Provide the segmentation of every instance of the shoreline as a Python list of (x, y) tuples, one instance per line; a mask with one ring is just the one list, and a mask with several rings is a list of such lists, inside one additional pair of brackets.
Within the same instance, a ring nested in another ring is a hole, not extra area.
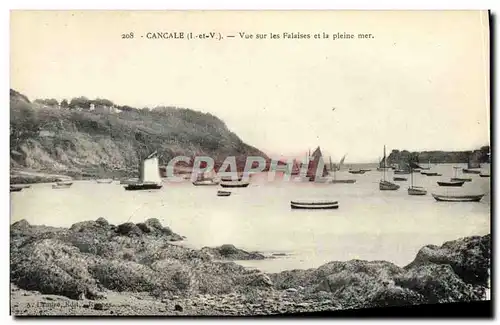
[(145, 223), (110, 225), (103, 217), (93, 221), (83, 221), (66, 228), (29, 225), (24, 219), (11, 225), (11, 312), (15, 315), (257, 315), (341, 310), (348, 308), (383, 307), (433, 303), (472, 301), (484, 300), (489, 293), (490, 244), (491, 236), (471, 236), (447, 242), (440, 246), (428, 245), (421, 248), (413, 261), (403, 268), (389, 262), (354, 260), (329, 262), (317, 268), (289, 270), (276, 273), (267, 273), (239, 265), (233, 261), (245, 259), (267, 259), (259, 252), (247, 252), (230, 245), (198, 249), (192, 249), (182, 246), (183, 237), (167, 227), (163, 227), (157, 219), (148, 219)]

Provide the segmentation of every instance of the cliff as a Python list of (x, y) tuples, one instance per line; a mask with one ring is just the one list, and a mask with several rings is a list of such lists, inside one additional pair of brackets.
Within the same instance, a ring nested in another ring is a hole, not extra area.
[(182, 108), (160, 107), (153, 109), (136, 109), (123, 105), (119, 111), (80, 109), (74, 105), (69, 107), (48, 105), (49, 101), (39, 100), (32, 102), (25, 96), (11, 89), (10, 94), (10, 163), (13, 170), (25, 169), (75, 176), (73, 177), (99, 175), (105, 176), (133, 175), (136, 171), (140, 159), (156, 149), (160, 156), (160, 165), (167, 164), (169, 160), (175, 156), (182, 155), (191, 157), (195, 155), (207, 155), (218, 161), (223, 161), (227, 155), (240, 157), (253, 156), (267, 157), (264, 153), (253, 147), (244, 143), (237, 135), (230, 131), (223, 121), (210, 114)]

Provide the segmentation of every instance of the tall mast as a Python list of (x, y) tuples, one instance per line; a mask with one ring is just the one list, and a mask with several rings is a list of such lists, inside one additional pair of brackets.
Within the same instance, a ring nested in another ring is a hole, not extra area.
[[(386, 147), (384, 144), (384, 157), (383, 155), (384, 163), (384, 168), (386, 164)], [(383, 168), (383, 178), (385, 182), (386, 179), (386, 170), (387, 169)]]

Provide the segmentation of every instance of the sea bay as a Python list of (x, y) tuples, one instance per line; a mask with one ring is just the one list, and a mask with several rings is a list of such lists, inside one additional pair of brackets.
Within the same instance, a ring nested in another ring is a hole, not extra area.
[[(471, 177), (473, 181), (467, 182), (460, 188), (442, 188), (435, 182), (453, 177), (453, 166), (467, 167), (464, 163), (432, 165), (432, 170), (443, 174), (439, 178), (414, 174), (415, 185), (425, 187), (429, 193), (425, 196), (407, 196), (410, 175), (397, 175), (409, 178), (407, 182), (398, 182), (402, 187), (397, 191), (380, 191), (377, 187), (383, 173), (376, 171), (376, 165), (353, 165), (353, 168), (372, 168), (364, 174), (355, 175), (342, 171), (336, 174), (338, 179), (355, 178), (355, 184), (323, 184), (304, 182), (269, 181), (266, 172), (253, 176), (249, 187), (233, 189), (231, 197), (216, 197), (218, 186), (193, 186), (190, 181), (175, 183), (165, 180), (163, 189), (155, 191), (126, 191), (117, 181), (110, 184), (99, 184), (94, 181), (75, 181), (72, 187), (67, 189), (52, 189), (50, 184), (34, 184), (28, 189), (11, 193), (11, 223), (25, 218), (30, 224), (68, 227), (77, 222), (105, 217), (110, 223), (141, 222), (148, 218), (158, 218), (162, 224), (171, 227), (173, 231), (187, 237), (181, 244), (195, 248), (232, 244), (241, 249), (272, 254), (287, 254), (278, 258), (256, 261), (242, 261), (237, 263), (271, 272), (289, 269), (317, 267), (329, 261), (357, 259), (372, 260), (386, 260), (402, 266), (412, 261), (421, 247), (430, 244), (440, 245), (444, 242), (466, 236), (490, 234), (490, 178), (482, 178), (475, 174), (460, 175), (460, 177)], [(318, 211), (290, 209), (290, 201), (303, 198), (331, 199), (339, 201), (339, 209)], [(487, 193), (479, 203), (457, 203), (435, 202), (430, 193)], [(391, 181), (394, 173), (389, 170), (387, 177)], [(489, 167), (483, 169), (486, 173)]]

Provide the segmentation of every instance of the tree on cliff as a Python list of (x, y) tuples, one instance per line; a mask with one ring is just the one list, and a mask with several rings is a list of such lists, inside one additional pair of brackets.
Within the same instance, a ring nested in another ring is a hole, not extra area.
[(60, 104), (61, 108), (68, 108), (69, 106), (69, 104), (67, 100), (65, 99), (63, 99)]
[(97, 98), (94, 100), (90, 102), (97, 106), (105, 106), (109, 107), (114, 106), (114, 104), (111, 100), (105, 99)]
[(83, 97), (72, 98), (69, 104), (69, 108), (72, 109), (79, 107), (85, 109), (89, 109), (92, 102), (93, 101), (89, 100), (87, 97), (81, 96)]
[(37, 99), (33, 102), (49, 106), (58, 106), (59, 104), (59, 103), (56, 99), (53, 98), (49, 99)]

